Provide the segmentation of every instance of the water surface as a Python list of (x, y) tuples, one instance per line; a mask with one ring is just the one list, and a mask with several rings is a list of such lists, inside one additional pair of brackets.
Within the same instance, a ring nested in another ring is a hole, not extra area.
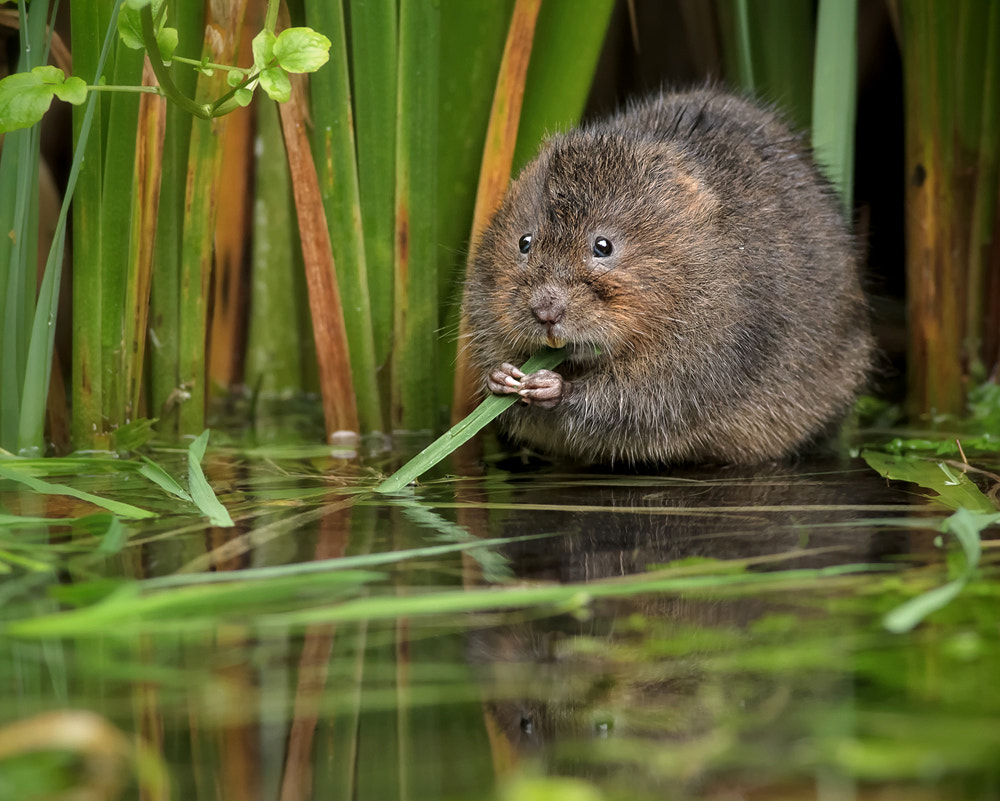
[[(951, 512), (910, 485), (883, 480), (862, 462), (811, 461), (750, 471), (727, 469), (673, 471), (665, 475), (608, 474), (499, 460), (479, 477), (454, 478), (441, 471), (410, 493), (388, 498), (370, 492), (386, 462), (343, 460), (309, 449), (212, 450), (205, 471), (237, 525), (220, 529), (138, 476), (101, 472), (50, 478), (161, 513), (109, 535), (106, 514), (65, 526), (25, 525), (0, 527), (2, 619), (14, 622), (0, 642), (0, 795), (25, 799), (33, 787), (93, 785), (98, 797), (206, 799), (482, 799), (486, 798), (621, 799), (991, 799), (1000, 797), (1000, 704), (995, 550), (987, 540), (979, 574), (952, 602), (909, 633), (892, 634), (881, 623), (886, 611), (953, 576), (957, 550), (933, 528)], [(2, 482), (2, 509), (19, 515), (77, 517), (98, 511), (72, 499), (41, 496)], [(184, 472), (182, 453), (160, 452), (155, 457), (178, 475)], [(68, 743), (71, 725), (85, 732)]]

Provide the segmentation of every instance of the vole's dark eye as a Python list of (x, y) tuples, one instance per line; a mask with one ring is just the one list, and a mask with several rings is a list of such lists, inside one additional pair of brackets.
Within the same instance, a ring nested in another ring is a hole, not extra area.
[(602, 236), (597, 236), (594, 241), (592, 251), (595, 257), (602, 258), (607, 257), (611, 255), (613, 251), (613, 246), (610, 240)]
[(518, 246), (521, 253), (526, 255), (530, 252), (533, 238), (531, 234), (524, 234), (519, 240)]

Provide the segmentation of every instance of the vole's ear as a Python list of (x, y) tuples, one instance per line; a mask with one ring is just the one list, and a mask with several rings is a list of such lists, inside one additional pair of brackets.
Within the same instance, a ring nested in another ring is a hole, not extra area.
[(683, 219), (694, 225), (708, 223), (716, 217), (722, 207), (716, 191), (697, 174), (689, 169), (671, 152), (658, 151), (649, 159), (651, 174), (651, 180), (658, 193), (666, 202), (671, 209), (684, 208)]

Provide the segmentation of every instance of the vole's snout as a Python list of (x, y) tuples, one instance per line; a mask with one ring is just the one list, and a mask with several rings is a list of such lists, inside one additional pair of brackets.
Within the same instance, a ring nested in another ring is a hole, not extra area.
[(544, 286), (534, 291), (530, 299), (530, 307), (536, 319), (547, 327), (560, 323), (564, 317), (567, 305), (566, 293), (561, 289), (550, 286)]

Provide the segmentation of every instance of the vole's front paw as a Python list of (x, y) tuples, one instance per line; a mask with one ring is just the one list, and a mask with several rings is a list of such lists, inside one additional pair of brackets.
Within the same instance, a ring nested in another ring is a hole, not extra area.
[(492, 370), (487, 377), (487, 387), (492, 394), (508, 394), (517, 393), (522, 387), (521, 381), (526, 375), (514, 365), (508, 363), (504, 363)]
[(563, 380), (560, 374), (550, 370), (540, 370), (520, 379), (520, 387), (518, 393), (526, 403), (544, 409), (550, 409), (556, 407), (568, 392), (570, 388), (570, 383)]

